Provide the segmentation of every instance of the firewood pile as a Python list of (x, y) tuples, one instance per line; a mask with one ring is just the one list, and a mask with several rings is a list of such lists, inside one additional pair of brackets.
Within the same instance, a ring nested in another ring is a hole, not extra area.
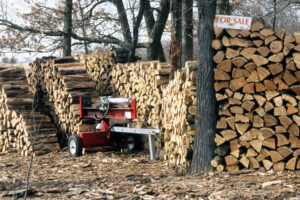
[(137, 115), (137, 119), (134, 123), (135, 126), (140, 128), (145, 127), (152, 127), (160, 125), (160, 114), (162, 99), (162, 93), (161, 86), (166, 85), (169, 81), (169, 76), (170, 64), (154, 61), (132, 63), (120, 64), (114, 64), (116, 55), (114, 51), (109, 50), (104, 52), (81, 56), (80, 60), (87, 68), (87, 72), (89, 75), (96, 83), (98, 94), (102, 96), (107, 95), (111, 95), (115, 97), (123, 97), (134, 98), (136, 101)]
[(156, 61), (143, 62), (120, 64), (116, 64), (116, 51), (108, 50), (103, 52), (95, 52), (89, 55), (83, 55), (79, 57), (81, 63), (82, 63), (86, 66), (88, 75), (95, 81), (97, 93), (100, 96), (108, 95), (135, 98), (137, 103), (137, 120), (135, 123), (137, 127), (159, 126), (161, 120), (159, 115), (161, 107), (162, 92), (160, 86), (169, 83), (169, 69), (170, 67), (168, 63), (163, 63)]
[(146, 127), (152, 127), (159, 126), (161, 121), (160, 115), (162, 100), (162, 86), (165, 86), (169, 81), (169, 76), (170, 64), (156, 61), (151, 61), (147, 62), (142, 62), (122, 64), (118, 64), (114, 67), (112, 71), (112, 75), (113, 95), (116, 96), (135, 98), (136, 102), (137, 114), (137, 120), (134, 125), (139, 128)]
[(196, 76), (197, 62), (188, 60), (183, 71), (176, 71), (174, 78), (163, 91), (162, 108), (161, 114), (163, 133), (164, 133), (163, 137), (165, 154), (165, 159), (168, 160), (169, 164), (173, 166), (177, 166), (179, 171), (182, 171), (190, 166), (192, 157), (194, 137), (196, 133), (195, 128), (195, 116), (197, 111), (196, 92)]
[(59, 131), (59, 138), (60, 142), (64, 142), (71, 134), (75, 134), (79, 131), (87, 131), (95, 127), (90, 121), (82, 120), (80, 118), (79, 101), (79, 97), (95, 97), (95, 84), (91, 77), (90, 78), (87, 72), (86, 67), (77, 60), (72, 57), (66, 57), (59, 59), (37, 59), (35, 62), (31, 63), (31, 68), (29, 72), (28, 77), (32, 90), (35, 91), (35, 97), (36, 101), (39, 105), (39, 108), (52, 117), (55, 125)]
[(219, 119), (217, 123), (217, 132), (215, 138), (217, 148), (215, 152), (216, 156), (210, 163), (219, 171), (226, 170), (230, 172), (236, 171), (242, 168), (246, 168), (255, 169), (263, 167), (267, 170), (281, 171), (285, 169), (290, 170), (300, 169), (300, 137), (299, 139), (300, 113), (300, 33), (296, 33), (292, 35), (286, 34), (284, 30), (273, 31), (264, 27), (260, 22), (254, 22), (250, 31), (230, 30), (215, 29), (215, 34), (216, 38), (211, 45), (217, 52), (214, 57), (216, 65), (214, 73), (216, 97), (219, 104)]
[[(132, 124), (137, 127), (152, 127), (159, 126), (161, 122), (160, 113), (162, 101), (162, 91), (161, 87), (166, 85), (169, 81), (169, 71), (170, 67), (169, 63), (163, 63), (156, 61), (143, 62), (123, 64), (114, 64), (114, 57), (115, 55), (113, 51), (106, 51), (106, 52), (83, 56), (79, 57), (81, 63), (72, 58), (54, 59), (39, 59), (32, 63), (28, 77), (32, 90), (35, 94), (36, 102), (40, 103), (39, 107), (49, 114), (62, 134), (62, 139), (66, 139), (70, 135), (82, 131), (92, 130), (94, 124), (79, 119), (79, 96), (95, 96), (93, 97), (108, 95), (135, 98), (137, 110), (137, 120)], [(98, 88), (97, 93), (95, 88)]]
[(57, 130), (48, 116), (36, 111), (34, 107), (34, 96), (30, 92), (24, 68), (18, 67), (11, 67), (4, 69), (0, 67), (0, 142), (0, 150), (4, 153), (11, 150), (18, 150), (22, 155), (26, 156), (32, 153), (35, 155), (39, 155), (47, 153), (58, 147), (57, 138)]
[(95, 52), (91, 54), (87, 55), (82, 55), (78, 57), (81, 63), (85, 65), (87, 70), (87, 72), (90, 76), (96, 83), (96, 89), (98, 96), (104, 96), (111, 95), (113, 86), (111, 83), (112, 74), (112, 69), (115, 65), (116, 59), (116, 52), (112, 50), (106, 50), (108, 51), (100, 52)]

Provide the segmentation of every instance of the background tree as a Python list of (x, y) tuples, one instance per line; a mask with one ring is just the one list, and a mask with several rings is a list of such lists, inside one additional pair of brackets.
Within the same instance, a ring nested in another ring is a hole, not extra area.
[(16, 58), (13, 56), (9, 57), (3, 57), (2, 60), (3, 63), (17, 63), (17, 58)]
[(182, 43), (181, 66), (183, 67), (186, 61), (193, 60), (193, 14), (193, 0), (182, 0), (182, 40), (181, 38)]
[(161, 43), (162, 34), (163, 34), (169, 14), (170, 6), (170, 0), (161, 0), (159, 8), (156, 19), (155, 21), (153, 15), (153, 7), (151, 12), (151, 7), (149, 7), (149, 0), (146, 0), (145, 12), (144, 15), (147, 28), (148, 35), (149, 41), (148, 39), (147, 50), (147, 59), (150, 60), (158, 60), (165, 61), (165, 58), (163, 49)]
[(230, 15), (231, 13), (231, 9), (229, 0), (217, 0), (217, 8), (216, 13), (219, 14), (226, 15)]
[(151, 43), (155, 40), (153, 39), (159, 39), (159, 37), (153, 38), (154, 37), (156, 32), (162, 35), (162, 31), (165, 27), (166, 22), (169, 14), (169, 0), (165, 0), (161, 1), (160, 10), (165, 12), (158, 16), (156, 21), (154, 17), (153, 9), (150, 4), (150, 0), (145, 0), (145, 2), (144, 17), (148, 34), (149, 38), (149, 44), (147, 47), (147, 59), (150, 60), (155, 60), (166, 61), (166, 60), (164, 52), (161, 41), (155, 41), (155, 45)]
[(199, 56), (198, 60), (197, 81), (197, 105), (198, 105), (196, 118), (197, 126), (197, 133), (194, 144), (194, 152), (192, 161), (191, 170), (194, 173), (204, 172), (212, 168), (210, 162), (212, 160), (215, 145), (214, 140), (214, 136), (216, 128), (217, 116), (216, 100), (214, 90), (213, 51), (211, 45), (213, 38), (213, 24), (216, 7), (216, 0), (198, 0), (198, 15), (199, 20), (198, 29)]
[[(49, 3), (36, 0), (28, 1), (24, 0), (17, 3), (23, 4), (29, 9), (18, 12), (18, 8), (8, 16), (5, 12), (0, 13), (0, 26), (2, 26), (1, 33), (3, 37), (0, 44), (3, 50), (12, 50), (22, 52), (60, 52), (63, 47), (71, 44), (73, 49), (84, 47), (86, 53), (88, 48), (114, 44), (123, 47), (128, 48), (130, 52), (129, 59), (132, 60), (136, 48), (147, 48), (151, 59), (157, 59), (164, 60), (164, 56), (161, 44), (161, 39), (169, 13), (169, 0), (156, 1), (142, 0), (117, 1), (115, 0), (73, 0), (57, 1)], [(138, 35), (143, 35), (143, 30), (147, 27), (148, 36), (150, 42), (140, 42)], [(146, 26), (141, 26), (143, 18), (145, 18)], [(68, 51), (63, 51), (65, 55), (70, 55), (70, 47)], [(146, 11), (150, 17), (145, 17)], [(152, 14), (152, 23), (149, 23), (151, 16)], [(69, 14), (72, 9), (72, 16)], [(72, 39), (70, 44), (70, 34)], [(5, 8), (4, 4), (1, 8)]]
[[(76, 0), (73, 4), (74, 13), (77, 13), (75, 14), (74, 19), (75, 17), (75, 21), (79, 22), (78, 27), (80, 27), (81, 31), (82, 31), (82, 35), (86, 38), (87, 37), (87, 33), (86, 29), (88, 29), (88, 24), (90, 20), (89, 19), (91, 18), (86, 18), (86, 19), (81, 21), (80, 19), (84, 19), (84, 8), (82, 3), (81, 0)], [(87, 41), (85, 39), (83, 42), (84, 50), (85, 54), (88, 54), (89, 52), (89, 46)], [(76, 15), (77, 14), (78, 12), (78, 15)]]
[(182, 32), (181, 25), (182, 14), (181, 10), (182, 8), (182, 4), (181, 0), (171, 0), (171, 17), (172, 15), (171, 24), (172, 22), (171, 31), (171, 38), (170, 57), (171, 64), (170, 75), (170, 79), (174, 79), (174, 72), (179, 69), (181, 68), (181, 30)]
[(63, 51), (63, 55), (65, 56), (69, 56), (71, 55), (72, 37), (72, 16), (73, 4), (72, 0), (65, 0), (64, 17), (64, 22), (63, 39), (63, 45), (62, 43)]
[(300, 31), (300, 19), (299, 12), (300, 4), (299, 0), (245, 0), (243, 1), (237, 1), (233, 4), (234, 6), (232, 9), (232, 14), (236, 15), (249, 16), (262, 19), (265, 21), (266, 25), (275, 30), (280, 29), (286, 29), (286, 31), (291, 33)]
[(131, 46), (128, 58), (128, 60), (132, 62), (135, 61), (135, 53), (138, 41), (139, 35), (139, 29), (142, 21), (144, 10), (145, 4), (145, 0), (140, 0), (139, 3), (140, 7), (138, 13), (138, 14), (135, 18), (134, 11), (132, 12), (133, 14), (132, 20), (133, 22), (133, 29), (132, 33), (133, 37), (130, 47)]

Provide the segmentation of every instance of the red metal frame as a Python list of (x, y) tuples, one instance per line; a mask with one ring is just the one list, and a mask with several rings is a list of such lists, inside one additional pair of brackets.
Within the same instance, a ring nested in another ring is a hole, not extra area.
[[(116, 144), (120, 144), (120, 141), (116, 141), (112, 138), (112, 134), (109, 130), (110, 126), (107, 119), (136, 119), (136, 103), (135, 99), (130, 99), (133, 101), (132, 102), (129, 108), (110, 108), (107, 115), (106, 115), (104, 120), (100, 121), (103, 126), (102, 130), (95, 130), (84, 132), (80, 132), (76, 134), (82, 139), (83, 147), (84, 148), (88, 148), (102, 146), (112, 146)], [(80, 118), (83, 119), (94, 119), (95, 113), (98, 118), (99, 118), (103, 115), (97, 114), (100, 110), (97, 108), (91, 107), (91, 102), (86, 102), (89, 101), (85, 98), (80, 97)], [(126, 112), (130, 112), (130, 117), (126, 117)]]
[(77, 135), (82, 139), (82, 143), (84, 148), (88, 148), (100, 146), (109, 146), (113, 144), (113, 142), (114, 141), (110, 140), (111, 133), (109, 131), (109, 125), (104, 121), (102, 121), (101, 124), (103, 125), (103, 129), (98, 131), (93, 130), (91, 131), (83, 132), (79, 132)]
[[(131, 99), (132, 101), (129, 108), (111, 108), (105, 118), (116, 119), (136, 119), (136, 103), (135, 99)], [(99, 110), (98, 108), (89, 107), (85, 105), (82, 97), (80, 97), (80, 118), (83, 119), (83, 118), (88, 119), (94, 119), (95, 113), (98, 118), (102, 117), (102, 115), (100, 114), (96, 114), (100, 111)], [(126, 112), (130, 112), (131, 117), (127, 117), (125, 116)]]

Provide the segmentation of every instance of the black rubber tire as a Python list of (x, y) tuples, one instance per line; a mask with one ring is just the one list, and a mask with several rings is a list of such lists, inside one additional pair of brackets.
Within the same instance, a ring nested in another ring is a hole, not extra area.
[[(68, 149), (70, 157), (78, 157), (82, 155), (82, 145), (83, 147), (82, 143), (82, 139), (77, 135), (73, 135), (69, 137), (68, 144)], [(71, 151), (71, 148), (74, 148), (74, 151)], [(72, 145), (73, 147), (70, 146)]]

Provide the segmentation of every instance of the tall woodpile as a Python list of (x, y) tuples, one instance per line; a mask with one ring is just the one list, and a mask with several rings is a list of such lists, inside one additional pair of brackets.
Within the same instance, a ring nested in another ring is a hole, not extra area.
[(28, 77), (32, 90), (35, 91), (36, 102), (39, 103), (39, 108), (43, 108), (43, 111), (49, 114), (53, 119), (55, 125), (58, 129), (60, 134), (59, 137), (60, 141), (64, 141), (66, 139), (72, 134), (82, 131), (92, 130), (94, 126), (92, 123), (90, 126), (88, 121), (80, 120), (79, 103), (79, 97), (82, 96), (84, 97), (95, 96), (95, 83), (89, 76), (87, 72), (86, 67), (77, 60), (72, 57), (66, 57), (59, 59), (38, 59), (31, 64), (31, 68)]
[(229, 30), (215, 29), (216, 38), (211, 45), (217, 52), (213, 59), (217, 65), (214, 71), (216, 97), (219, 104), (219, 119), (217, 123), (217, 130), (215, 141), (217, 146), (216, 153), (217, 156), (211, 162), (213, 167), (220, 171), (226, 170), (231, 172), (244, 168), (254, 169), (263, 167), (267, 170), (273, 169), (276, 171), (300, 169), (300, 140), (299, 136), (300, 116), (300, 103), (300, 33), (296, 33), (292, 35), (286, 34), (284, 30), (273, 31), (264, 27), (260, 22), (255, 22), (252, 26), (251, 31)]
[(169, 81), (169, 71), (170, 67), (169, 63), (162, 63), (158, 61), (139, 62), (135, 63), (118, 64), (114, 64), (115, 56), (116, 56), (115, 51), (104, 51), (106, 52), (82, 56), (80, 58), (81, 62), (86, 65), (88, 73), (96, 83), (96, 87), (100, 88), (97, 93), (102, 96), (107, 95), (111, 95), (115, 97), (124, 97), (133, 98), (136, 100), (137, 118), (134, 125), (139, 128), (144, 127), (152, 127), (160, 125), (161, 120), (159, 114), (160, 114), (162, 99), (162, 93), (161, 86), (166, 85)]
[(0, 143), (0, 151), (5, 152), (12, 150), (17, 150), (23, 155), (27, 156), (33, 152), (36, 155), (44, 154), (58, 147), (57, 138), (57, 130), (51, 122), (49, 117), (36, 111), (33, 106), (34, 98), (29, 89), (24, 68), (18, 67), (10, 67), (5, 69), (0, 69)]
[(177, 166), (179, 171), (182, 171), (190, 166), (192, 157), (194, 137), (196, 133), (195, 128), (195, 116), (197, 111), (196, 92), (196, 76), (197, 62), (193, 61), (187, 62), (184, 71), (175, 71), (174, 78), (163, 91), (162, 109), (161, 114), (163, 133), (163, 137), (165, 154), (165, 158), (172, 166)]
[(142, 62), (123, 64), (118, 64), (113, 68), (112, 73), (112, 78), (113, 92), (114, 96), (118, 96), (134, 98), (136, 99), (137, 119), (136, 123), (136, 127), (142, 128), (143, 127), (149, 127), (159, 126), (161, 121), (160, 116), (161, 107), (162, 101), (162, 91), (161, 87), (166, 85), (169, 81), (170, 63), (163, 63), (156, 61), (150, 61), (148, 62)]
[(113, 86), (111, 83), (112, 75), (112, 70), (116, 63), (116, 52), (112, 50), (106, 50), (108, 51), (100, 52), (95, 52), (91, 54), (87, 55), (83, 55), (78, 57), (81, 63), (85, 65), (87, 70), (87, 72), (90, 76), (96, 83), (96, 90), (98, 95), (101, 96), (111, 95)]

